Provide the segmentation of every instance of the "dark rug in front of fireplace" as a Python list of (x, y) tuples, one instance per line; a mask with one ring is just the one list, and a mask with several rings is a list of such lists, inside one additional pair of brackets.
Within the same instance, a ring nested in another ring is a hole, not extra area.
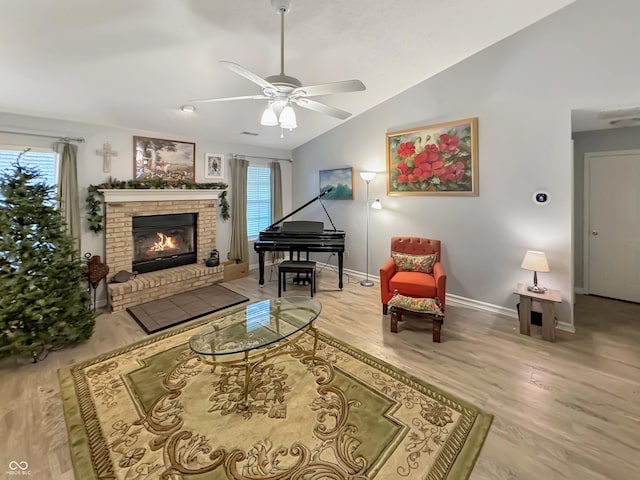
[(248, 301), (250, 299), (225, 287), (216, 284), (182, 293), (169, 297), (126, 308), (129, 313), (143, 329), (146, 333), (151, 334), (222, 309)]

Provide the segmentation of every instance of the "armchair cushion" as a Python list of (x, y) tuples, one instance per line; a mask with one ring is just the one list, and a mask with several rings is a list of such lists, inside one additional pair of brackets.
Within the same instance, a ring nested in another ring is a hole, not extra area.
[(388, 301), (388, 306), (395, 307), (410, 311), (422, 313), (429, 313), (442, 316), (443, 315), (438, 298), (415, 298), (401, 295), (396, 292), (392, 298)]
[(433, 267), (437, 259), (437, 254), (421, 255), (416, 255), (392, 251), (391, 256), (394, 262), (397, 271), (400, 272), (407, 271), (425, 273), (432, 273)]
[(436, 282), (433, 276), (417, 272), (397, 272), (388, 280), (388, 289), (391, 293), (396, 290), (407, 296), (420, 297), (433, 297), (437, 296)]

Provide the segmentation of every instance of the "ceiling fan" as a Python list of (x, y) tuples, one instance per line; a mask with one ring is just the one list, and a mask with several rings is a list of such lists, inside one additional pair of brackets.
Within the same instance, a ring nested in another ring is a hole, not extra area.
[(279, 12), (281, 19), (281, 46), (280, 51), (281, 69), (279, 74), (263, 78), (236, 63), (225, 61), (219, 62), (235, 73), (249, 80), (262, 88), (262, 94), (197, 100), (192, 102), (206, 103), (241, 100), (267, 100), (268, 104), (261, 117), (261, 124), (267, 126), (278, 126), (291, 130), (297, 127), (295, 112), (292, 106), (294, 105), (331, 116), (343, 120), (349, 117), (351, 113), (308, 98), (310, 97), (349, 92), (362, 91), (366, 89), (365, 85), (359, 80), (349, 80), (323, 84), (304, 86), (300, 80), (284, 73), (284, 15), (290, 10), (291, 0), (271, 0), (271, 4)]

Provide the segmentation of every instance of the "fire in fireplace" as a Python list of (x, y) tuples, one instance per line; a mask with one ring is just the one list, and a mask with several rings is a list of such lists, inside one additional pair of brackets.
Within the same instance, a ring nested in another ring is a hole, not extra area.
[(144, 273), (188, 264), (197, 263), (197, 214), (188, 214), (177, 214), (142, 216), (136, 216), (132, 218), (133, 249), (132, 270), (140, 273)]

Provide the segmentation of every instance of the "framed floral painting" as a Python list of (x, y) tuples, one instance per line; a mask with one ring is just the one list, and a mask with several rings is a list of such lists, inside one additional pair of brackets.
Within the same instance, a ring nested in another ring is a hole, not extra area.
[(478, 165), (477, 118), (462, 120), (388, 133), (386, 137), (387, 157), (387, 194), (392, 195), (461, 195), (478, 196)]

